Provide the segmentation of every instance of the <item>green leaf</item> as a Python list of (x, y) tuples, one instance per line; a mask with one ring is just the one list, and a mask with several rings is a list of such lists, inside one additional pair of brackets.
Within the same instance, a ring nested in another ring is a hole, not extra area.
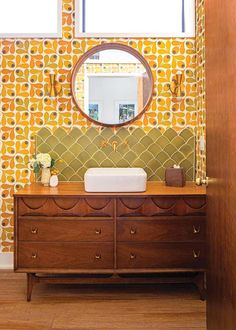
[(50, 165), (51, 169), (55, 164), (56, 162), (53, 158), (51, 161), (51, 167)]
[(33, 166), (34, 170), (33, 168), (34, 173), (39, 173), (40, 169), (40, 167), (38, 163), (36, 161)]

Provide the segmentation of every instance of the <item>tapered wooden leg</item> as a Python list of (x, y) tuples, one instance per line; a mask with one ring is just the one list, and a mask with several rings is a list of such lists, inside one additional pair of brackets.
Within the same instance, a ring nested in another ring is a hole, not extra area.
[(32, 292), (34, 284), (35, 275), (32, 273), (27, 273), (27, 301), (31, 301)]
[(199, 291), (200, 295), (200, 299), (204, 301), (206, 300), (206, 288), (205, 277), (205, 273), (199, 273), (195, 278), (194, 283), (197, 287)]

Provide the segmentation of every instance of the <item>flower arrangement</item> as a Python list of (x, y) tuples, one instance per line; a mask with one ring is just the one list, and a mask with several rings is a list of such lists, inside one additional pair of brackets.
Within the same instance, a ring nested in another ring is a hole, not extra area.
[(45, 186), (49, 186), (54, 187), (58, 185), (58, 179), (57, 175), (59, 174), (59, 170), (54, 167), (57, 162), (59, 163), (63, 163), (63, 160), (60, 160), (56, 161), (53, 159), (51, 157), (48, 153), (39, 153), (33, 157), (29, 163), (31, 168), (35, 174), (39, 173), (41, 169), (41, 183)]
[(30, 167), (33, 169), (34, 173), (39, 173), (40, 171), (40, 169), (47, 168), (53, 168), (55, 164), (56, 163), (54, 159), (52, 159), (50, 155), (47, 153), (40, 153), (33, 157), (33, 159), (28, 163), (30, 163)]

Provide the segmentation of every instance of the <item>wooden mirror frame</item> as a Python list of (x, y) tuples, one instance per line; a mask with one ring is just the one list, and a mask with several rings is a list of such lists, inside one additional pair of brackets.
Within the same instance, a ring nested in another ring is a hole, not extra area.
[[(80, 113), (90, 121), (97, 125), (105, 127), (121, 127), (130, 124), (140, 118), (145, 112), (148, 108), (152, 100), (154, 89), (154, 81), (152, 72), (150, 67), (148, 63), (144, 57), (137, 51), (129, 46), (117, 43), (105, 43), (100, 45), (99, 45), (92, 48), (82, 55), (76, 64), (73, 70), (72, 75), (71, 82), (72, 94), (73, 100)], [(130, 120), (124, 123), (114, 124), (108, 124), (102, 123), (93, 119), (88, 116), (80, 106), (76, 98), (75, 87), (76, 80), (76, 76), (79, 70), (86, 60), (94, 54), (101, 51), (110, 49), (114, 49), (123, 51), (127, 52), (135, 57), (142, 63), (145, 68), (149, 78), (151, 87), (149, 93), (147, 101), (141, 112), (137, 116)]]

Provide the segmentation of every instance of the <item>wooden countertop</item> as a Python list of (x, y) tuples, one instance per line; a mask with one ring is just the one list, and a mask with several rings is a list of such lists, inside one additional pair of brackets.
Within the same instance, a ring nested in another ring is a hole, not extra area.
[(46, 187), (42, 186), (41, 183), (35, 183), (18, 191), (13, 195), (18, 197), (23, 196), (85, 196), (158, 196), (158, 195), (162, 196), (164, 195), (169, 196), (184, 195), (188, 196), (201, 195), (206, 195), (206, 190), (205, 186), (196, 186), (194, 182), (187, 182), (185, 187), (179, 187), (181, 188), (173, 187), (167, 187), (164, 182), (151, 182), (151, 181), (147, 183), (147, 189), (145, 192), (131, 193), (133, 192), (105, 193), (97, 193), (85, 192), (83, 182), (67, 182), (59, 183), (58, 187), (54, 188)]

